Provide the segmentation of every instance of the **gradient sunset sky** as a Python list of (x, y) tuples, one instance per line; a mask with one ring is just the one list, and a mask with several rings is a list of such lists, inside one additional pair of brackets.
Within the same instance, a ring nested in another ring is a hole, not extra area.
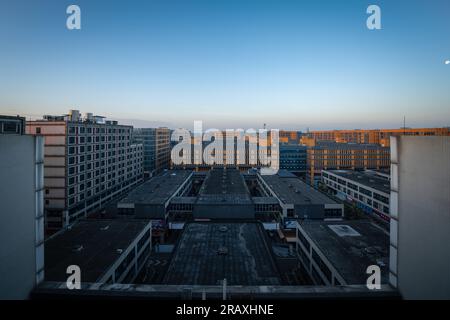
[[(265, 122), (269, 128), (304, 129), (393, 128), (403, 126), (403, 115), (410, 127), (450, 126), (450, 64), (443, 63), (450, 58), (450, 0), (386, 1), (279, 1), (212, 0), (156, 1), (51, 0), (44, 1), (0, 0), (0, 114), (18, 114), (37, 118), (45, 114), (62, 114), (71, 109), (102, 115), (138, 126), (192, 127), (194, 120), (204, 120), (204, 128), (261, 128)], [(366, 10), (369, 4), (378, 4), (382, 11), (382, 30), (371, 31), (366, 28)], [(66, 7), (71, 4), (80, 5), (82, 15), (82, 30), (69, 31), (66, 27)]]

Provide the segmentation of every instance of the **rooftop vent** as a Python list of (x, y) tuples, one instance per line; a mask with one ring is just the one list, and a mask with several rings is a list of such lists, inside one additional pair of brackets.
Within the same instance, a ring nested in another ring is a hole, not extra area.
[(361, 236), (360, 233), (355, 230), (350, 226), (346, 225), (329, 225), (328, 227), (336, 233), (339, 237), (348, 236)]
[(387, 266), (386, 265), (384, 261), (380, 259), (379, 259), (376, 261), (378, 266), (383, 267)]
[(376, 253), (376, 249), (372, 247), (368, 247), (364, 249), (368, 254), (374, 254)]
[(228, 248), (226, 247), (221, 247), (217, 250), (217, 254), (220, 255), (227, 255), (228, 253)]
[(221, 226), (219, 229), (220, 232), (227, 232), (228, 231), (228, 227), (226, 226)]
[(72, 248), (72, 252), (79, 252), (83, 250), (84, 249), (83, 245), (74, 245)]

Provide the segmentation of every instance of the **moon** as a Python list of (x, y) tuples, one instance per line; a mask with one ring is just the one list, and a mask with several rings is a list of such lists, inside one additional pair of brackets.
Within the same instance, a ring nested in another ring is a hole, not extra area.
[(449, 65), (450, 64), (450, 60), (446, 60), (445, 63), (447, 65)]

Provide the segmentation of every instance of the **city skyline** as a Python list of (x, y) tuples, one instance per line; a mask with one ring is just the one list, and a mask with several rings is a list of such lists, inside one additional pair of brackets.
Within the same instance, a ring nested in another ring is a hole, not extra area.
[(273, 1), (227, 1), (222, 2), (192, 1), (150, 2), (136, 1), (124, 11), (122, 1), (96, 2), (79, 0), (75, 3), (81, 7), (82, 30), (67, 30), (65, 23), (67, 18), (66, 9), (71, 2), (42, 1), (38, 4), (18, 1), (0, 10), (0, 36), (6, 45), (0, 54), (1, 73), (0, 78), (0, 106), (2, 113), (37, 118), (45, 114), (61, 114), (61, 110), (74, 109), (84, 110), (139, 127), (165, 126), (191, 128), (194, 120), (203, 120), (206, 128), (261, 128), (266, 122), (268, 127), (296, 130), (401, 128), (405, 115), (407, 127), (445, 127), (450, 125), (449, 66), (444, 63), (450, 57), (450, 23), (445, 14), (450, 8), (447, 1), (398, 1), (394, 2), (377, 1), (382, 13), (382, 30), (368, 30), (366, 24), (368, 3), (364, 1), (350, 1), (343, 4), (326, 1), (302, 3), (288, 0), (281, 6)]

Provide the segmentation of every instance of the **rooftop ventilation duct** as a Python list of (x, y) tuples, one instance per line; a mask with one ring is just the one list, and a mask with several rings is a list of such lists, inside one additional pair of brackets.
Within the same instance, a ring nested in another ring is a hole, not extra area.
[(70, 121), (78, 122), (80, 119), (80, 114), (79, 110), (70, 110), (69, 113)]
[(217, 250), (217, 254), (220, 255), (227, 255), (228, 253), (228, 248), (226, 247), (221, 247)]
[(72, 248), (72, 252), (79, 252), (83, 250), (84, 249), (83, 245), (74, 245)]

